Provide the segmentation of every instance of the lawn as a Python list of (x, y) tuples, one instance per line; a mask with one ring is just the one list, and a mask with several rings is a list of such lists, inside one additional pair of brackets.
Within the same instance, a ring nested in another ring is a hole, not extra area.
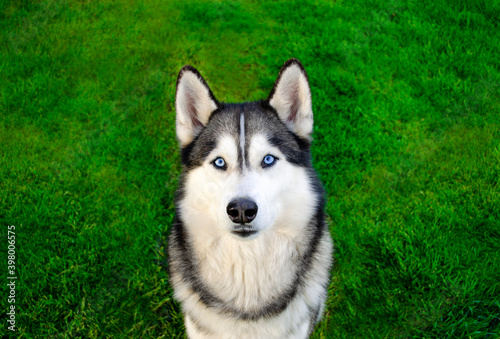
[(500, 3), (496, 1), (391, 1), (214, 1), (120, 0), (99, 2), (63, 0), (32, 1), (14, 0), (0, 2), (0, 220), (2, 237), (0, 253), (7, 258), (7, 225), (16, 226), (16, 334), (7, 329), (7, 260), (2, 261), (0, 336), (27, 338), (185, 338), (180, 306), (173, 300), (165, 265), (166, 236), (173, 218), (173, 199), (181, 163), (175, 133), (174, 93), (177, 73), (185, 63), (198, 67), (219, 100), (228, 102), (266, 99), (282, 63), (291, 57), (299, 58), (309, 74), (315, 117), (313, 161), (327, 191), (330, 228), (336, 249), (326, 312), (312, 338), (500, 338)]

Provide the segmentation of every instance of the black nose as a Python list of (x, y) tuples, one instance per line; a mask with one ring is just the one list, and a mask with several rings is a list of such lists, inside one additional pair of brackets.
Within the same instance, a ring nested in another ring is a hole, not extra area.
[(245, 198), (238, 198), (233, 200), (228, 204), (227, 209), (227, 213), (230, 219), (235, 223), (241, 224), (251, 222), (255, 218), (257, 214), (258, 208), (257, 204), (253, 201), (249, 199)]

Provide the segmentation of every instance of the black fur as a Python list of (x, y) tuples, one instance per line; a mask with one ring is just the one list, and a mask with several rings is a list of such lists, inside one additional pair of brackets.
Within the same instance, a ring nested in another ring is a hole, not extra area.
[[(282, 153), (284, 153), (288, 161), (296, 165), (303, 167), (311, 167), (310, 154), (310, 143), (306, 140), (291, 132), (281, 120), (275, 111), (270, 107), (266, 101), (256, 101), (247, 103), (233, 104), (221, 103), (219, 108), (211, 115), (207, 125), (193, 141), (181, 150), (181, 160), (186, 169), (191, 170), (196, 167), (201, 166), (210, 152), (216, 147), (218, 138), (221, 134), (225, 132), (230, 135), (240, 136), (240, 115), (243, 111), (245, 115), (245, 135), (251, 135), (261, 133), (265, 134), (272, 145), (278, 147)], [(248, 158), (243, 159), (239, 149), (238, 150), (239, 167), (241, 168), (243, 161), (247, 162)], [(251, 138), (246, 138), (245, 151), (245, 155), (248, 155), (249, 139)]]

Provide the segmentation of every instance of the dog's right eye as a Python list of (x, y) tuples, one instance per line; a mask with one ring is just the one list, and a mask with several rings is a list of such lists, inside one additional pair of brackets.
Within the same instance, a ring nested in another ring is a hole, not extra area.
[(212, 163), (216, 169), (225, 170), (227, 167), (225, 162), (223, 158), (221, 157), (217, 157)]
[(266, 168), (271, 166), (275, 164), (278, 159), (279, 158), (272, 156), (274, 155), (268, 154), (263, 159), (261, 164), (262, 168)]

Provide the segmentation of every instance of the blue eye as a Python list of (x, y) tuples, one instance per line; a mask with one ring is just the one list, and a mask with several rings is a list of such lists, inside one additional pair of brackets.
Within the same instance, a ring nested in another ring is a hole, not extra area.
[(225, 162), (223, 158), (219, 157), (218, 157), (213, 161), (213, 165), (218, 169), (225, 170), (227, 167)]
[(263, 158), (261, 166), (264, 168), (267, 167), (269, 167), (275, 164), (278, 159), (273, 156), (269, 154)]

